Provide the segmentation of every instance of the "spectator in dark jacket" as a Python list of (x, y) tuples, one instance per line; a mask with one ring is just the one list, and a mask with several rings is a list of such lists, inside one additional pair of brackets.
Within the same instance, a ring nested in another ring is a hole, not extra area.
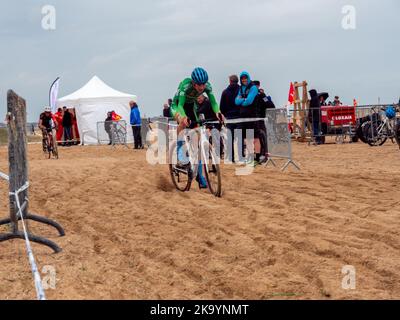
[(168, 103), (166, 104), (164, 104), (163, 113), (163, 117), (170, 118), (171, 118), (171, 113), (172, 99), (168, 99)]
[[(257, 107), (257, 118), (266, 119), (267, 115), (267, 109), (275, 109), (275, 105), (272, 101), (271, 97), (266, 95), (263, 89), (261, 89), (261, 85), (260, 81), (252, 81), (257, 87), (259, 91), (259, 95)], [(258, 131), (257, 135), (260, 140), (260, 154), (259, 163), (261, 164), (266, 162), (268, 158), (268, 144), (267, 135), (266, 120), (259, 120), (255, 130)]]
[[(235, 100), (238, 95), (239, 91), (239, 80), (237, 75), (233, 75), (229, 77), (229, 85), (223, 92), (221, 97), (220, 106), (221, 112), (225, 117), (227, 119), (236, 119), (240, 118), (240, 108), (236, 105)], [(235, 136), (235, 132), (238, 128), (238, 125), (233, 123), (228, 123), (227, 126), (228, 131), (231, 133), (229, 138), (231, 141), (230, 145), (231, 149), (230, 152), (232, 155), (232, 162), (235, 162), (234, 152)]]
[(64, 129), (64, 145), (71, 146), (72, 142), (72, 131), (73, 119), (71, 114), (68, 110), (66, 106), (64, 106), (63, 109), (64, 113), (63, 114), (62, 125)]
[(141, 117), (139, 109), (137, 103), (133, 101), (130, 102), (131, 111), (130, 120), (130, 125), (131, 123), (134, 139), (134, 148), (137, 149), (143, 149), (141, 134)]
[(259, 95), (259, 97), (257, 105), (257, 117), (261, 118), (265, 118), (267, 109), (276, 109), (276, 107), (272, 100), (271, 96), (267, 96), (265, 93), (264, 89), (261, 88), (261, 84), (260, 81), (253, 81), (254, 85), (256, 85), (259, 91), (258, 97)]
[(112, 113), (110, 112), (107, 113), (107, 118), (105, 119), (104, 128), (108, 135), (110, 140), (109, 145), (112, 145), (113, 141), (112, 134), (112, 126), (113, 124)]
[(340, 98), (339, 96), (335, 96), (333, 103), (334, 106), (341, 106), (343, 105), (341, 101), (340, 102)]
[(199, 114), (203, 114), (207, 122), (208, 121), (218, 121), (218, 120), (215, 114), (212, 109), (211, 104), (209, 100), (206, 96), (202, 95), (200, 95), (197, 100), (197, 107), (198, 105), (197, 113)]
[(316, 144), (318, 145), (322, 144), (322, 140), (321, 136), (322, 132), (321, 127), (321, 105), (322, 105), (321, 101), (324, 101), (322, 96), (318, 94), (318, 92), (314, 89), (313, 89), (309, 91), (311, 97), (310, 104), (309, 117), (309, 121), (312, 125), (313, 134), (315, 141)]
[(233, 75), (229, 77), (229, 85), (223, 92), (221, 97), (220, 106), (221, 112), (225, 117), (227, 119), (236, 119), (240, 117), (240, 109), (236, 106), (235, 101), (236, 97), (238, 96), (239, 90), (239, 80), (237, 75)]
[(168, 104), (164, 104), (163, 111), (163, 117), (168, 118), (170, 118), (170, 108)]

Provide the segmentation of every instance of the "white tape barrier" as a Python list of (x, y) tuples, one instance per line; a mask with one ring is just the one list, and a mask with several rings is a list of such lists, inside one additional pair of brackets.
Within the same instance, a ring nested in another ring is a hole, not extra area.
[[(238, 119), (225, 120), (224, 124), (235, 124), (251, 122), (263, 121), (267, 120), (264, 118), (242, 118)], [(173, 127), (178, 127), (178, 125), (173, 124), (165, 122), (156, 121), (155, 123), (172, 126)], [(222, 124), (218, 121), (205, 121), (206, 124)]]
[(23, 215), (19, 199), (19, 194), (29, 188), (29, 184), (28, 181), (25, 185), (18, 190), (14, 192), (9, 192), (10, 195), (15, 197), (18, 210), (18, 214), (21, 218), (27, 251), (32, 272), (34, 279), (35, 286), (38, 300), (46, 300), (45, 294), (42, 286), (42, 282), (31, 247), (27, 231)]
[(0, 178), (5, 179), (3, 180), (9, 181), (9, 176), (1, 172), (0, 173)]
[[(228, 124), (233, 124), (246, 123), (251, 122), (264, 121), (267, 119), (263, 118), (242, 118), (240, 119), (233, 119), (227, 120), (223, 123)], [(207, 124), (220, 124), (220, 122), (218, 121), (212, 121), (208, 122), (206, 121)]]

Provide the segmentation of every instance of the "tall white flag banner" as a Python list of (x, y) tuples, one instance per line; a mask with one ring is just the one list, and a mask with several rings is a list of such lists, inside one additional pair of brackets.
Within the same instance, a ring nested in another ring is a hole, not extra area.
[(57, 101), (59, 88), (60, 78), (58, 77), (53, 83), (50, 89), (49, 96), (49, 102), (53, 113), (56, 113), (57, 109)]

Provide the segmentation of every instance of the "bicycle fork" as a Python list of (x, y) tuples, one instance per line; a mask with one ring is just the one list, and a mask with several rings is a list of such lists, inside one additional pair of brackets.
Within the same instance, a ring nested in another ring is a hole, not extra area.
[(204, 128), (201, 128), (200, 135), (200, 139), (197, 144), (197, 151), (191, 142), (190, 136), (186, 136), (185, 141), (187, 149), (189, 154), (189, 158), (192, 168), (193, 178), (199, 177), (199, 182), (201, 178), (207, 179), (204, 177), (204, 173), (202, 169), (203, 164), (204, 164), (206, 172), (209, 170), (206, 156), (207, 152), (206, 148), (204, 147), (207, 143), (206, 133)]

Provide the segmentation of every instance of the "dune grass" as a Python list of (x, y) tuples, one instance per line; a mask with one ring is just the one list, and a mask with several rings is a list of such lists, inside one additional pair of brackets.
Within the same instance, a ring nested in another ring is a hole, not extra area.
[[(7, 128), (0, 128), (0, 145), (7, 145), (8, 141), (8, 139)], [(38, 135), (32, 135), (28, 134), (27, 139), (28, 143), (35, 142), (41, 142), (42, 140), (41, 136), (37, 134)]]
[(5, 128), (0, 128), (0, 145), (7, 144), (8, 140), (7, 133), (7, 129)]

